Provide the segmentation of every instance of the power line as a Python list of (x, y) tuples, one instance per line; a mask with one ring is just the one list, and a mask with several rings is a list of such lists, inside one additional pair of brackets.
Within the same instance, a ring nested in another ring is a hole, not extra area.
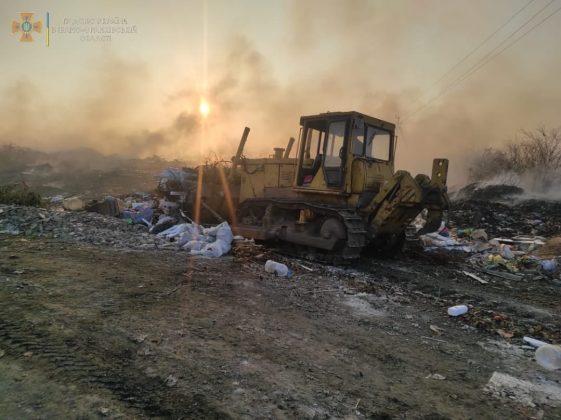
[(505, 44), (510, 39), (523, 28), (554, 2), (556, 0), (552, 0), (543, 7), (514, 31), (498, 45), (492, 50), (470, 67), (467, 71), (463, 73), (447, 86), (437, 95), (411, 113), (406, 116), (409, 117), (414, 115), (423, 110), (436, 100), (443, 96), (456, 86), (460, 84), (507, 49), (514, 45), (521, 39), (561, 10), (561, 7), (557, 9), (533, 26), (527, 31), (493, 55), (492, 54)]
[(507, 49), (509, 48), (523, 38), (529, 33), (536, 28), (542, 24), (561, 10), (561, 6), (552, 12), (521, 35), (512, 42), (507, 45), (487, 60), (481, 64), (463, 78), (460, 82), (465, 80), (482, 67), (491, 61)]
[(497, 49), (501, 47), (510, 39), (548, 7), (556, 0), (549, 0), (551, 1), (539, 10), (516, 29), (506, 38), (502, 42), (471, 66), (467, 71), (463, 73), (447, 86), (437, 95), (408, 115), (406, 116), (412, 116), (423, 110), (436, 100), (444, 95), (468, 78), (483, 66), (492, 60), (506, 49), (513, 45), (524, 36), (542, 23), (558, 11), (558, 9), (534, 26), (520, 37), (515, 39), (515, 41), (488, 59)]
[(536, 0), (531, 0), (511, 16), (501, 25), (492, 33), (455, 64), (451, 67), (443, 74), (428, 88), (426, 93), (420, 96), (416, 102), (417, 102), (443, 80), (451, 73), (462, 64), (483, 46), (489, 41), (515, 18), (531, 4)]

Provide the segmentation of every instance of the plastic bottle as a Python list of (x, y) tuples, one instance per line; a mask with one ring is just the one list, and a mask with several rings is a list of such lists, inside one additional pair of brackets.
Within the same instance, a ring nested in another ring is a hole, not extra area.
[(266, 271), (280, 277), (286, 277), (290, 278), (292, 276), (292, 272), (289, 270), (287, 266), (281, 263), (276, 262), (272, 260), (267, 260), (265, 264), (265, 271)]
[(458, 305), (448, 308), (448, 315), (453, 316), (459, 316), (467, 313), (468, 311), (468, 307), (465, 305)]
[(547, 272), (553, 272), (556, 270), (557, 266), (557, 261), (554, 259), (550, 260), (542, 260), (540, 264), (542, 269)]
[(500, 255), (504, 258), (510, 260), (514, 258), (514, 255), (510, 246), (508, 245), (504, 245), (500, 247)]
[(535, 357), (537, 363), (541, 366), (548, 370), (554, 370), (561, 369), (561, 346), (547, 344), (542, 346), (541, 346), (536, 350)]
[(548, 344), (548, 343), (541, 341), (527, 336), (523, 336), (523, 341), (533, 347), (538, 348)]

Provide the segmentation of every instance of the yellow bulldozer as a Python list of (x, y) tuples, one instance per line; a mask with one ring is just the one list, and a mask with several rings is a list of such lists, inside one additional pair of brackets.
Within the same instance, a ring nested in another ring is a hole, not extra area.
[[(212, 187), (205, 182), (198, 182), (199, 201), (217, 217), (228, 219), (235, 233), (258, 240), (279, 242), (299, 256), (332, 260), (353, 260), (368, 250), (392, 254), (402, 247), (406, 229), (419, 213), (425, 210), (427, 222), (423, 231), (434, 231), (439, 227), (443, 213), (449, 206), (446, 183), (448, 168), (448, 159), (433, 159), (432, 177), (420, 174), (414, 177), (407, 171), (394, 171), (396, 148), (395, 124), (357, 112), (329, 112), (301, 117), (296, 157), (289, 157), (295, 140), (291, 139), (286, 149), (276, 147), (271, 158), (247, 158), (242, 154), (250, 130), (246, 128), (227, 174), (227, 189), (217, 183)], [(216, 188), (228, 190), (225, 197), (222, 191), (217, 194)]]
[(295, 245), (298, 254), (314, 252), (349, 259), (358, 258), (366, 247), (391, 254), (402, 246), (407, 226), (422, 210), (427, 209), (427, 221), (424, 231), (434, 231), (440, 226), (443, 212), (449, 205), (446, 187), (448, 159), (434, 159), (431, 177), (419, 174), (414, 178), (406, 171), (394, 171), (396, 146), (395, 125), (357, 112), (331, 112), (300, 117), (301, 128), (296, 158), (289, 158), (291, 141), (287, 150), (276, 148), (273, 158), (261, 159), (243, 158), (243, 150), (247, 137), (247, 129), (232, 163), (240, 178), (235, 230), (237, 234), (265, 241), (276, 240)]

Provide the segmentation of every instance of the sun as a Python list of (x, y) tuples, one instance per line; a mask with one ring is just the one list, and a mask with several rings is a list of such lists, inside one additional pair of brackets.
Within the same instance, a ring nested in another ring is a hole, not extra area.
[(210, 111), (210, 107), (208, 103), (205, 98), (201, 98), (199, 109), (200, 112), (203, 117), (207, 117)]

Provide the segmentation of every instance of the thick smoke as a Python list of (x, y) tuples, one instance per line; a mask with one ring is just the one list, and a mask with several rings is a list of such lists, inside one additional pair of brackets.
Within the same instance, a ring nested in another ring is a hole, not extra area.
[[(164, 121), (148, 122), (135, 113), (135, 106), (146, 99), (142, 94), (155, 63), (130, 62), (111, 56), (98, 64), (86, 89), (65, 105), (55, 107), (27, 80), (18, 81), (3, 95), (0, 116), (6, 122), (0, 130), (0, 141), (47, 149), (57, 148), (90, 147), (104, 153), (116, 153), (143, 157), (157, 154), (167, 158), (195, 159), (212, 152), (227, 159), (234, 153), (244, 125), (253, 128), (247, 146), (247, 155), (270, 155), (273, 146), (284, 146), (290, 136), (298, 137), (298, 116), (328, 111), (357, 110), (399, 124), (398, 159), (396, 167), (429, 174), (433, 157), (450, 157), (450, 184), (464, 182), (472, 155), (490, 146), (501, 146), (521, 128), (532, 128), (541, 124), (559, 126), (557, 111), (561, 103), (561, 85), (557, 81), (561, 68), (561, 59), (552, 55), (538, 70), (518, 55), (503, 54), (469, 79), (418, 112), (414, 113), (431, 95), (423, 96), (432, 81), (466, 53), (508, 16), (495, 14), (496, 21), (484, 26), (475, 7), (458, 4), (443, 9), (441, 3), (409, 2), (405, 8), (400, 2), (333, 1), (291, 1), (289, 5), (282, 44), (266, 47), (240, 33), (230, 35), (209, 56), (208, 90), (205, 95), (212, 110), (204, 126), (197, 109), (202, 94), (198, 75), (177, 75), (178, 85), (173, 91), (163, 91), (156, 107), (173, 110)], [(469, 33), (471, 41), (456, 47), (442, 38), (458, 32)], [(432, 28), (434, 43), (427, 42), (427, 28)], [(415, 43), (422, 30), (425, 43)], [(437, 64), (427, 66), (428, 57)], [(278, 68), (278, 62), (285, 62), (285, 68)], [(419, 86), (419, 80), (426, 80), (426, 86)], [(408, 82), (415, 75), (415, 82)]]

